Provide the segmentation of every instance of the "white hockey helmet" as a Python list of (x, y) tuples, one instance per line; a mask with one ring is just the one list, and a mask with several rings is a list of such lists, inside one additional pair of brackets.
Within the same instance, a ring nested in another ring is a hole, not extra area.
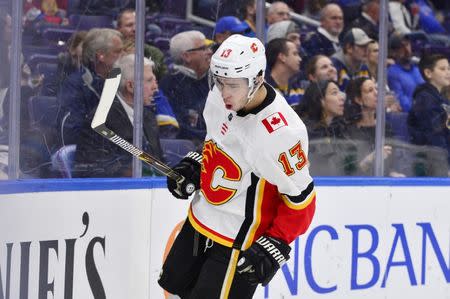
[(248, 84), (249, 90), (248, 97), (251, 98), (259, 85), (256, 80), (258, 76), (263, 76), (266, 68), (266, 63), (265, 48), (259, 39), (248, 37), (238, 34), (234, 34), (227, 38), (220, 46), (211, 58), (210, 71), (213, 77), (217, 76), (227, 78), (244, 78), (248, 79)]

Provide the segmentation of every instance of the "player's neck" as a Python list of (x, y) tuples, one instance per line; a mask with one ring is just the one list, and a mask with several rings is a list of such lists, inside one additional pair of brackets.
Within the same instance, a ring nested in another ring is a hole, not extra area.
[(259, 106), (263, 102), (267, 95), (267, 90), (264, 84), (262, 84), (258, 89), (253, 97), (253, 99), (247, 103), (247, 105), (242, 109), (245, 111), (250, 111), (254, 109)]

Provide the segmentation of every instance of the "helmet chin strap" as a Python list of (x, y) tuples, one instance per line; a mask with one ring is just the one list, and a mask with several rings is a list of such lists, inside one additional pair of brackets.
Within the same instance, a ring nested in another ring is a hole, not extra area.
[(264, 81), (265, 80), (261, 80), (259, 84), (253, 86), (252, 90), (250, 91), (249, 92), (247, 97), (247, 101), (244, 107), (246, 106), (253, 100), (257, 90), (261, 87)]

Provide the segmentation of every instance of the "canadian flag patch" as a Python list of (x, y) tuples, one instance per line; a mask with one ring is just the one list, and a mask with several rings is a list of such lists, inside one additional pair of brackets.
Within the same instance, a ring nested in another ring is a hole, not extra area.
[(288, 125), (288, 124), (285, 118), (280, 112), (275, 112), (277, 113), (274, 113), (262, 120), (263, 125), (264, 125), (269, 133), (271, 133), (280, 128)]

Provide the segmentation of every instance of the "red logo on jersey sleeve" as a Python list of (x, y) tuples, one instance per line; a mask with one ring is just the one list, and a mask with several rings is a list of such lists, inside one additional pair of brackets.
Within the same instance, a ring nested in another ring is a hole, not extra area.
[(288, 125), (288, 124), (285, 118), (281, 113), (282, 112), (276, 112), (262, 120), (263, 125), (264, 125), (269, 133), (271, 133), (280, 128)]

